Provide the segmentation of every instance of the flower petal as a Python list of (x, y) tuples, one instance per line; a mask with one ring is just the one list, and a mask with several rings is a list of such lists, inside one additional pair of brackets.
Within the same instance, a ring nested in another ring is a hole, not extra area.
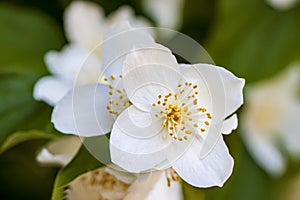
[(49, 105), (54, 106), (58, 101), (62, 99), (64, 95), (68, 92), (72, 85), (71, 84), (60, 79), (49, 76), (41, 78), (34, 87), (34, 91), (33, 95), (36, 100), (42, 100), (49, 104)]
[(235, 76), (230, 72), (223, 68), (208, 64), (195, 64), (184, 74), (186, 79), (189, 81), (197, 84), (201, 87), (207, 88), (201, 93), (205, 93), (202, 96), (200, 92), (200, 98), (207, 99), (211, 105), (212, 113), (213, 118), (212, 123), (216, 124), (223, 120), (234, 112), (242, 105), (243, 101), (243, 95), (242, 93), (245, 82), (244, 79), (240, 79)]
[(270, 175), (278, 177), (279, 176), (285, 171), (286, 165), (285, 161), (282, 155), (274, 143), (276, 141), (272, 141), (269, 137), (266, 137), (272, 133), (262, 133), (258, 131), (259, 130), (253, 128), (253, 126), (249, 127), (245, 122), (244, 124), (245, 130), (243, 131), (243, 135), (245, 143), (247, 148), (250, 152), (251, 154), (260, 166), (267, 171)]
[(125, 151), (120, 150), (119, 147), (116, 146), (112, 144), (110, 146), (111, 161), (115, 164), (118, 165), (124, 169), (129, 172), (136, 173), (138, 173), (143, 172), (152, 168), (156, 165), (162, 161), (162, 152), (157, 152), (149, 154), (135, 154), (129, 153)]
[(83, 84), (94, 83), (99, 82), (100, 68), (100, 62), (98, 58), (94, 54), (90, 54), (89, 52), (82, 48), (78, 46), (74, 45), (66, 45), (61, 52), (51, 51), (47, 53), (45, 57), (45, 61), (47, 64), (49, 71), (56, 76), (60, 77), (62, 79), (71, 84), (75, 84), (75, 82), (78, 84)]
[(222, 133), (226, 135), (230, 134), (233, 130), (237, 129), (238, 125), (238, 122), (237, 115), (235, 114), (233, 115), (227, 119), (225, 120), (224, 120), (222, 128)]
[(144, 0), (143, 2), (143, 6), (145, 10), (156, 22), (158, 26), (159, 27), (163, 27), (177, 30), (181, 26), (182, 20), (182, 13), (184, 2), (183, 0)]
[(127, 20), (122, 22), (118, 23), (113, 26), (111, 26), (105, 36), (105, 40), (101, 45), (103, 56), (101, 70), (105, 76), (116, 75), (122, 74), (121, 73), (122, 66), (127, 53), (133, 50), (136, 45), (141, 46), (150, 45), (154, 43), (154, 41), (151, 35), (147, 33), (146, 29), (138, 29), (131, 26)]
[(161, 121), (154, 117), (149, 113), (138, 110), (135, 106), (131, 106), (120, 114), (114, 124), (111, 135), (109, 143), (117, 147), (121, 150), (134, 154), (147, 154), (163, 150), (169, 143), (169, 140), (165, 139), (163, 134), (165, 130), (162, 125)]
[(168, 187), (167, 180), (164, 173), (165, 172), (158, 171), (151, 173), (147, 179), (145, 180), (138, 180), (132, 184), (128, 190), (129, 191), (124, 200), (130, 200), (134, 199), (136, 200), (140, 199), (151, 200), (155, 200), (159, 199), (164, 200), (168, 199), (177, 200), (182, 200), (183, 198), (181, 184), (176, 182), (172, 183), (170, 187)]
[(92, 85), (87, 85), (76, 87), (67, 94), (55, 107), (52, 114), (52, 121), (56, 129), (64, 133), (69, 134), (74, 134), (87, 137), (100, 135), (105, 134), (111, 131), (112, 125), (114, 120), (112, 115), (106, 110), (106, 106), (108, 105), (110, 97), (108, 96), (109, 89), (107, 85), (97, 84), (90, 84)]
[(118, 9), (118, 10), (109, 15), (107, 21), (107, 25), (110, 26), (116, 25), (118, 23), (124, 21), (128, 21), (132, 26), (136, 28), (143, 27), (149, 27), (151, 23), (144, 18), (135, 16), (133, 9), (129, 6), (126, 6), (126, 5), (119, 8)]
[(164, 134), (165, 129), (163, 129), (162, 124), (158, 120), (151, 117), (150, 114), (139, 110), (133, 106), (131, 106), (120, 114), (117, 119), (113, 127), (110, 139), (110, 146), (111, 158), (114, 163), (127, 170), (131, 172), (139, 172), (151, 169), (156, 165), (162, 162), (165, 158), (163, 151), (169, 144), (171, 140), (167, 140), (164, 138)]
[(71, 136), (67, 136), (69, 137), (64, 137), (51, 142), (46, 145), (39, 153), (37, 157), (37, 161), (41, 163), (46, 164), (64, 166), (68, 164), (75, 155), (79, 149), (81, 145), (81, 141), (79, 137)]
[(180, 177), (188, 183), (194, 186), (199, 187), (223, 186), (224, 182), (228, 179), (232, 172), (233, 168), (234, 161), (230, 155), (225, 143), (221, 136), (213, 149), (206, 157), (202, 158), (199, 157), (200, 153), (199, 146), (201, 146), (201, 141), (197, 139), (181, 158), (178, 159), (173, 165), (174, 170), (180, 175)]
[(280, 132), (282, 134), (281, 136), (286, 148), (289, 152), (293, 158), (297, 159), (300, 158), (300, 147), (299, 143), (300, 139), (300, 127), (299, 123), (300, 115), (300, 103), (296, 104), (296, 102), (293, 107), (291, 109), (288, 116), (287, 115), (286, 119), (282, 120), (282, 124)]
[(71, 4), (66, 10), (64, 16), (64, 24), (66, 35), (68, 39), (71, 43), (79, 44), (81, 46), (91, 50), (103, 40), (103, 34), (105, 26), (104, 21), (104, 12), (101, 7), (94, 3), (85, 1), (76, 1), (71, 3)]
[(174, 90), (177, 86), (181, 78), (181, 74), (177, 63), (175, 58), (168, 49), (160, 45), (152, 45), (152, 47), (142, 48), (128, 54), (124, 63), (123, 70), (123, 83), (128, 97), (132, 103), (140, 109), (145, 111), (149, 111), (151, 107), (152, 103), (156, 102), (158, 94), (165, 95), (170, 92), (174, 92)]

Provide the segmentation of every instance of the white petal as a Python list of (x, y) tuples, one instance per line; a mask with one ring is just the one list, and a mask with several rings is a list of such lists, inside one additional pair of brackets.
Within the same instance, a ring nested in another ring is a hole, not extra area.
[(114, 124), (111, 135), (110, 139), (110, 143), (115, 146), (124, 151), (134, 154), (147, 154), (163, 150), (169, 143), (169, 140), (165, 140), (163, 133), (166, 131), (162, 125), (162, 121), (152, 117), (149, 113), (145, 112), (139, 110), (133, 106), (131, 106), (120, 114)]
[(198, 140), (193, 140), (195, 141), (189, 150), (185, 152), (185, 154), (172, 165), (174, 169), (180, 176), (184, 180), (188, 183), (194, 186), (199, 187), (223, 186), (224, 182), (228, 179), (232, 172), (234, 163), (233, 159), (230, 155), (225, 143), (221, 136), (213, 149), (206, 157), (201, 159), (199, 156), (200, 152), (199, 147), (202, 143)]
[(299, 103), (295, 105), (291, 108), (291, 109), (288, 116), (286, 118), (282, 120), (282, 126), (280, 131), (282, 134), (281, 136), (284, 143), (285, 147), (289, 152), (293, 158), (298, 159), (300, 158), (300, 144), (299, 146), (300, 138), (300, 126), (299, 122), (300, 116), (300, 103)]
[(189, 64), (185, 64), (181, 63), (178, 65), (182, 74), (183, 74), (193, 65)]
[(88, 85), (76, 87), (71, 91), (56, 105), (52, 114), (52, 121), (56, 129), (64, 133), (69, 134), (74, 134), (87, 137), (100, 135), (105, 134), (111, 131), (112, 125), (114, 120), (112, 115), (106, 110), (106, 106), (109, 105), (109, 100), (110, 98), (108, 94), (109, 90), (108, 85), (96, 84)]
[(143, 0), (144, 4), (143, 6), (145, 10), (156, 22), (159, 27), (163, 27), (177, 30), (180, 27), (182, 19), (182, 14), (184, 2), (183, 0)]
[(265, 0), (274, 8), (280, 10), (285, 11), (291, 8), (296, 5), (299, 1), (300, 0)]
[(257, 130), (253, 129), (253, 125), (251, 128), (244, 123), (246, 125), (242, 135), (244, 139), (246, 146), (252, 155), (259, 165), (271, 175), (274, 176), (280, 176), (285, 171), (286, 165), (285, 161), (282, 155), (279, 151), (279, 150), (274, 143), (275, 141), (272, 140), (267, 136), (271, 133), (262, 133)]
[(34, 91), (33, 95), (36, 100), (42, 100), (49, 104), (49, 105), (54, 106), (58, 101), (62, 99), (64, 95), (68, 92), (72, 85), (71, 84), (60, 79), (49, 76), (41, 78), (34, 87)]
[(64, 16), (64, 24), (65, 30), (68, 40), (72, 43), (78, 44), (90, 50), (91, 50), (103, 40), (104, 24), (104, 13), (101, 7), (94, 3), (85, 1), (76, 1), (71, 3), (71, 4), (66, 10)]
[[(126, 21), (115, 24), (109, 29), (105, 36), (105, 40), (101, 46), (103, 54), (103, 61), (101, 70), (105, 76), (109, 76), (113, 74), (117, 75), (121, 74), (121, 70), (125, 57), (127, 53), (133, 50), (136, 45), (141, 46), (145, 46), (150, 45), (154, 43), (154, 41), (151, 35), (147, 33), (145, 29), (138, 29), (134, 28)], [(115, 63), (118, 63), (117, 67)]]
[[(209, 95), (212, 107), (210, 112), (212, 113), (213, 119), (212, 123), (216, 124), (223, 120), (237, 110), (243, 103), (243, 88), (245, 83), (244, 79), (237, 78), (235, 75), (223, 68), (208, 64), (196, 64), (188, 70), (185, 74), (185, 78), (190, 81), (196, 83), (201, 87), (207, 87), (207, 91), (202, 91), (207, 94), (203, 95)], [(204, 96), (200, 96), (200, 98), (208, 98)]]
[(165, 200), (171, 199), (174, 200), (183, 200), (183, 198), (182, 187), (180, 183), (176, 182), (172, 182), (170, 187), (168, 187), (167, 179), (166, 178), (164, 174), (162, 174), (152, 188), (152, 189), (148, 194), (145, 199), (148, 200), (158, 200), (156, 199)]
[(149, 154), (135, 154), (129, 153), (125, 151), (120, 150), (119, 147), (115, 146), (111, 143), (110, 148), (111, 161), (115, 164), (121, 167), (127, 171), (129, 172), (136, 173), (140, 173), (150, 169), (162, 161), (162, 152), (157, 152)]
[(112, 161), (117, 165), (131, 172), (139, 172), (150, 169), (156, 165), (160, 163), (166, 158), (163, 151), (169, 145), (170, 141), (164, 138), (165, 130), (162, 126), (162, 122), (160, 122), (156, 119), (152, 119), (149, 113), (137, 110), (133, 105), (120, 114), (117, 119), (113, 127), (110, 139), (110, 149)]
[(139, 179), (133, 184), (132, 184), (128, 190), (128, 194), (126, 196), (124, 200), (158, 200), (156, 199), (162, 200), (166, 200), (170, 199), (175, 200), (182, 200), (183, 198), (181, 184), (177, 183), (172, 183), (170, 187), (167, 186), (167, 181), (164, 172), (158, 171), (151, 173), (147, 179), (145, 180), (139, 180)]
[(46, 164), (64, 166), (68, 164), (75, 155), (79, 149), (81, 145), (81, 139), (77, 137), (73, 136), (67, 136), (69, 137), (64, 137), (49, 143), (40, 151), (37, 157), (37, 161), (41, 163)]
[(181, 74), (177, 63), (175, 58), (168, 49), (160, 45), (155, 45), (152, 47), (146, 48), (142, 48), (133, 52), (128, 54), (124, 63), (123, 70), (123, 79), (124, 87), (126, 91), (128, 97), (133, 104), (139, 108), (143, 110), (148, 111), (153, 103), (157, 101), (157, 96), (160, 94), (164, 95), (170, 92), (174, 93), (174, 90), (177, 86), (181, 78)]
[(226, 135), (230, 134), (233, 130), (236, 130), (238, 126), (238, 122), (237, 115), (235, 114), (233, 115), (229, 118), (224, 121), (223, 124), (222, 129), (222, 133)]
[(100, 72), (100, 62), (98, 58), (94, 54), (90, 54), (87, 50), (75, 45), (68, 45), (63, 48), (61, 52), (51, 51), (46, 54), (45, 58), (45, 62), (46, 62), (50, 72), (56, 76), (60, 77), (60, 78), (73, 84), (83, 84), (94, 83), (99, 82)]

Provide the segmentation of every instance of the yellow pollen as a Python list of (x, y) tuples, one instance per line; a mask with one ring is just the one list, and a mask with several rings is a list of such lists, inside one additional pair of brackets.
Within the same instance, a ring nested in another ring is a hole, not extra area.
[(103, 78), (105, 79), (103, 80), (107, 82), (109, 80), (107, 78)]
[(212, 119), (212, 117), (210, 113), (208, 113), (206, 114), (209, 119)]
[(123, 78), (123, 76), (121, 75), (118, 76), (121, 78)]
[(111, 75), (111, 79), (113, 80), (117, 80), (116, 79), (114, 75)]
[(200, 129), (201, 132), (205, 132), (207, 130), (203, 128)]
[(203, 122), (206, 123), (204, 124), (208, 126), (210, 123), (207, 121)]
[(110, 87), (108, 88), (113, 89), (113, 86), (111, 85), (108, 86)]
[(202, 112), (206, 112), (206, 109), (204, 108), (198, 108), (197, 110)]
[(187, 134), (191, 134), (193, 132), (190, 130), (186, 130), (185, 133)]

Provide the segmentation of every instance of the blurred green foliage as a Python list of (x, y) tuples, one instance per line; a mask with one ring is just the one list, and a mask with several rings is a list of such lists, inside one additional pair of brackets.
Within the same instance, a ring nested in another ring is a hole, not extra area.
[[(216, 63), (229, 69), (239, 76), (246, 78), (247, 83), (258, 81), (274, 74), (295, 60), (300, 58), (300, 22), (300, 9), (299, 5), (287, 11), (281, 12), (274, 10), (263, 0), (247, 0), (243, 1), (235, 0), (186, 0), (184, 8), (183, 24), (180, 31), (192, 37), (205, 46)], [(48, 73), (43, 62), (43, 56), (49, 49), (60, 49), (65, 41), (63, 33), (63, 10), (72, 0), (7, 0), (0, 4), (0, 127), (0, 145), (10, 135), (17, 131), (24, 131), (29, 134), (31, 129), (39, 129), (43, 135), (56, 133), (50, 123), (51, 108), (43, 103), (34, 101), (32, 97), (32, 88), (38, 78)], [(267, 200), (279, 199), (282, 195), (282, 189), (288, 181), (299, 170), (299, 163), (293, 164), (290, 170), (282, 178), (272, 179), (259, 168), (245, 149), (238, 130), (230, 136), (226, 136), (226, 141), (235, 160), (235, 166), (233, 174), (223, 188), (197, 189), (184, 183), (184, 191), (186, 199), (191, 200), (195, 199), (218, 200), (226, 199), (235, 200)], [(36, 152), (47, 140), (38, 137), (31, 141), (27, 141), (9, 149), (0, 155), (0, 169), (1, 199), (49, 199), (52, 189), (55, 174), (58, 169), (38, 165), (35, 161)], [(64, 169), (60, 171), (56, 184), (63, 187), (71, 179), (75, 178), (77, 172), (82, 172), (78, 163), (90, 161), (93, 163), (93, 159), (88, 159), (86, 150), (82, 148), (76, 158)], [(110, 13), (121, 5), (125, 4), (133, 6), (138, 14), (144, 14), (142, 9), (140, 0), (125, 0), (121, 1), (93, 0), (105, 8), (106, 12)], [(92, 166), (98, 166), (95, 162)], [(62, 194), (58, 192), (58, 197)]]

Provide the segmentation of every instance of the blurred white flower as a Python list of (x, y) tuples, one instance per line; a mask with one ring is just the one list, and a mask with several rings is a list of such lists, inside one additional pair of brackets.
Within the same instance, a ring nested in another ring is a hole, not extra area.
[(149, 175), (141, 180), (132, 175), (131, 174), (131, 179), (128, 179), (128, 173), (121, 174), (118, 172), (109, 168), (101, 168), (82, 175), (69, 184), (69, 188), (66, 192), (66, 200), (80, 200), (84, 199), (95, 200), (103, 199), (118, 200), (158, 200), (156, 199), (165, 200), (171, 199), (174, 200), (183, 200), (181, 184), (177, 183), (173, 184), (168, 187), (166, 179), (163, 172), (155, 172)]
[[(64, 47), (61, 52), (51, 51), (46, 54), (45, 59), (48, 69), (52, 75), (41, 78), (35, 86), (34, 91), (34, 98), (38, 100), (42, 100), (53, 106), (76, 84), (78, 85), (99, 82), (103, 81), (99, 77), (101, 72), (100, 68), (102, 59), (102, 53), (101, 48), (95, 48), (102, 43), (106, 34), (120, 22), (128, 20), (133, 27), (143, 27), (148, 26), (148, 22), (141, 18), (135, 17), (135, 16), (131, 8), (126, 6), (120, 8), (115, 12), (107, 17), (106, 18), (101, 7), (94, 3), (86, 1), (74, 1), (66, 10), (64, 16), (64, 25), (66, 34), (69, 44)], [(80, 76), (78, 76), (79, 70), (80, 72)]]
[(170, 29), (177, 30), (180, 28), (182, 21), (183, 8), (184, 4), (184, 0), (143, 0), (142, 3), (143, 3), (143, 7), (146, 13), (148, 14), (152, 17), (159, 27), (169, 28)]
[(300, 71), (296, 68), (292, 68), (285, 72), (284, 72), (273, 78), (249, 87), (246, 93), (246, 101), (247, 103), (243, 112), (242, 125), (243, 123), (243, 134), (246, 145), (260, 166), (264, 168), (269, 173), (274, 176), (282, 174), (286, 167), (286, 159), (283, 154), (289, 153), (291, 156), (296, 157), (300, 155), (300, 147), (299, 143), (300, 139), (300, 126), (299, 122), (300, 116), (300, 102), (297, 96), (297, 89), (299, 89)]
[(43, 164), (60, 166), (64, 166), (68, 164), (76, 154), (78, 151), (81, 145), (81, 140), (79, 137), (75, 136), (66, 136), (52, 141), (45, 145), (42, 149), (38, 154), (37, 157), (37, 161)]
[(236, 115), (231, 116), (243, 103), (242, 90), (244, 86), (244, 80), (236, 77), (230, 72), (223, 68), (207, 64), (179, 65), (170, 50), (160, 45), (150, 48), (138, 50), (128, 54), (124, 62), (122, 74), (123, 78), (122, 84), (130, 101), (131, 105), (117, 117), (112, 130), (110, 140), (110, 149), (112, 162), (130, 172), (141, 172), (153, 168), (161, 170), (172, 167), (178, 175), (191, 185), (199, 187), (222, 186), (231, 174), (233, 166), (233, 160), (220, 133), (228, 134), (237, 127), (237, 120)]
[(299, 1), (300, 0), (266, 0), (273, 8), (284, 11), (285, 10), (287, 10), (295, 6)]

